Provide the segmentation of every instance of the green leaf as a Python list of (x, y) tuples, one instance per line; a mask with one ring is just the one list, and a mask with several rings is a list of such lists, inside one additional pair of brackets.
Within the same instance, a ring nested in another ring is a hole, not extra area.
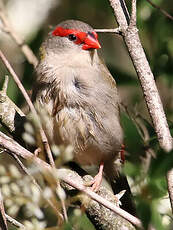
[(166, 176), (167, 172), (173, 167), (173, 151), (172, 151), (169, 153), (164, 152), (164, 150), (160, 149), (157, 153), (156, 159), (152, 159), (152, 160), (149, 171), (149, 175), (153, 178), (155, 179), (160, 177), (162, 176)]

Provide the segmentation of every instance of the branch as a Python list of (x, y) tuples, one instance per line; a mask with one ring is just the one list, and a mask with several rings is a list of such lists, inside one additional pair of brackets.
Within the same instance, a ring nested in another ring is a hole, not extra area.
[[(116, 17), (116, 19), (120, 28), (122, 32), (126, 31), (127, 27), (128, 27), (128, 23), (126, 17), (124, 13), (124, 10), (121, 5), (122, 0), (109, 0), (111, 7), (113, 8), (114, 14)], [(122, 10), (119, 10), (120, 9)]]
[[(62, 180), (73, 187), (85, 193), (94, 200), (98, 202), (115, 213), (119, 215), (138, 227), (141, 228), (142, 226), (140, 220), (123, 210), (112, 203), (108, 201), (104, 198), (95, 193), (89, 188), (85, 187), (78, 179), (76, 183), (72, 178), (72, 173), (74, 173), (70, 170), (64, 171), (67, 169), (60, 169), (55, 171), (57, 171), (58, 178)], [(11, 152), (27, 160), (30, 160), (38, 166), (42, 168), (43, 170), (47, 170), (52, 174), (54, 171), (54, 169), (52, 173), (52, 167), (48, 164), (21, 146), (16, 142), (12, 139), (1, 132), (0, 133), (0, 147), (4, 148), (6, 151)]]
[(5, 216), (8, 222), (9, 222), (13, 225), (21, 229), (24, 229), (25, 230), (26, 228), (24, 225), (17, 221), (13, 218), (6, 214), (5, 215)]
[(132, 4), (131, 15), (129, 26), (130, 28), (134, 26), (135, 28), (136, 26), (136, 0), (132, 0)]
[(2, 22), (3, 30), (5, 32), (9, 34), (13, 40), (14, 40), (21, 50), (30, 64), (31, 64), (35, 67), (37, 66), (38, 62), (38, 61), (32, 50), (30, 49), (28, 45), (25, 44), (24, 40), (20, 38), (16, 32), (12, 27), (5, 12), (4, 6), (2, 0), (0, 0), (0, 18)]
[(113, 33), (121, 35), (121, 31), (120, 28), (117, 28), (113, 29), (93, 29), (97, 32), (104, 33)]
[(173, 20), (173, 16), (172, 16), (166, 11), (159, 6), (154, 3), (150, 0), (145, 0), (148, 2), (155, 8), (159, 10), (163, 15), (172, 20)]
[(159, 143), (162, 148), (168, 152), (173, 148), (173, 142), (168, 126), (162, 103), (156, 86), (153, 74), (151, 70), (145, 54), (142, 46), (140, 40), (137, 28), (135, 24), (136, 18), (136, 1), (134, 0), (132, 2), (132, 15), (129, 28), (124, 13), (119, 0), (108, 0), (113, 8), (115, 17), (120, 28), (122, 32), (123, 37), (133, 63), (135, 69), (137, 74), (143, 90), (144, 96), (148, 109), (150, 115), (157, 135)]

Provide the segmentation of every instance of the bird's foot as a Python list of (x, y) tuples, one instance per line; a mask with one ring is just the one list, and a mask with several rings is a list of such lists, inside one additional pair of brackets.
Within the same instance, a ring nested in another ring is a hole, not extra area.
[(39, 154), (40, 154), (41, 150), (41, 149), (39, 146), (36, 150), (35, 148), (34, 154), (37, 158)]
[(101, 163), (100, 165), (98, 174), (89, 182), (86, 182), (88, 183), (84, 185), (89, 186), (91, 186), (92, 191), (97, 192), (99, 190), (102, 180), (103, 175), (103, 171), (104, 163)]

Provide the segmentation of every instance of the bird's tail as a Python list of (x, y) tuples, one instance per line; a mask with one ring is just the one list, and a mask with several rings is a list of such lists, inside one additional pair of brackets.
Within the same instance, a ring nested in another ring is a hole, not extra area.
[(133, 215), (136, 216), (136, 210), (131, 191), (128, 181), (126, 176), (122, 174), (120, 168), (120, 164), (117, 165), (115, 162), (110, 162), (109, 164), (105, 164), (105, 166), (104, 170), (106, 178), (108, 179), (111, 185), (114, 194), (118, 194), (119, 193), (123, 190), (127, 190), (126, 191), (122, 197), (121, 200), (121, 208)]

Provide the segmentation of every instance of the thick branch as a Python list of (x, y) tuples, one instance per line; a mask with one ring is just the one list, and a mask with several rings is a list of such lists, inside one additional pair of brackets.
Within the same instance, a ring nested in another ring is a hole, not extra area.
[[(160, 145), (164, 150), (169, 151), (173, 148), (173, 142), (168, 126), (162, 103), (155, 83), (154, 77), (141, 44), (139, 36), (138, 31), (135, 24), (130, 22), (129, 28), (126, 20), (125, 15), (123, 17), (124, 12), (120, 4), (121, 0), (108, 0), (113, 8), (116, 19), (121, 30), (123, 34), (123, 37), (131, 58), (139, 79), (142, 87), (145, 99), (148, 109), (150, 115), (159, 141)], [(135, 17), (134, 19), (136, 7), (135, 5), (136, 1), (133, 0), (132, 10), (133, 20), (135, 22)]]
[(161, 100), (155, 82), (154, 77), (147, 60), (143, 49), (141, 45), (138, 33), (135, 27), (132, 27), (127, 30), (124, 37), (125, 42), (127, 46), (136, 71), (142, 87), (145, 99), (148, 109), (150, 115), (159, 141), (161, 147), (167, 151), (171, 150), (173, 145), (172, 138), (169, 129)]
[(126, 30), (128, 26), (128, 22), (124, 13), (124, 9), (122, 7), (122, 3), (121, 5), (122, 1), (123, 1), (124, 4), (124, 1), (123, 0), (109, 0), (111, 6), (112, 6), (114, 13), (114, 14), (116, 18), (117, 22), (121, 29), (121, 31), (125, 31)]

